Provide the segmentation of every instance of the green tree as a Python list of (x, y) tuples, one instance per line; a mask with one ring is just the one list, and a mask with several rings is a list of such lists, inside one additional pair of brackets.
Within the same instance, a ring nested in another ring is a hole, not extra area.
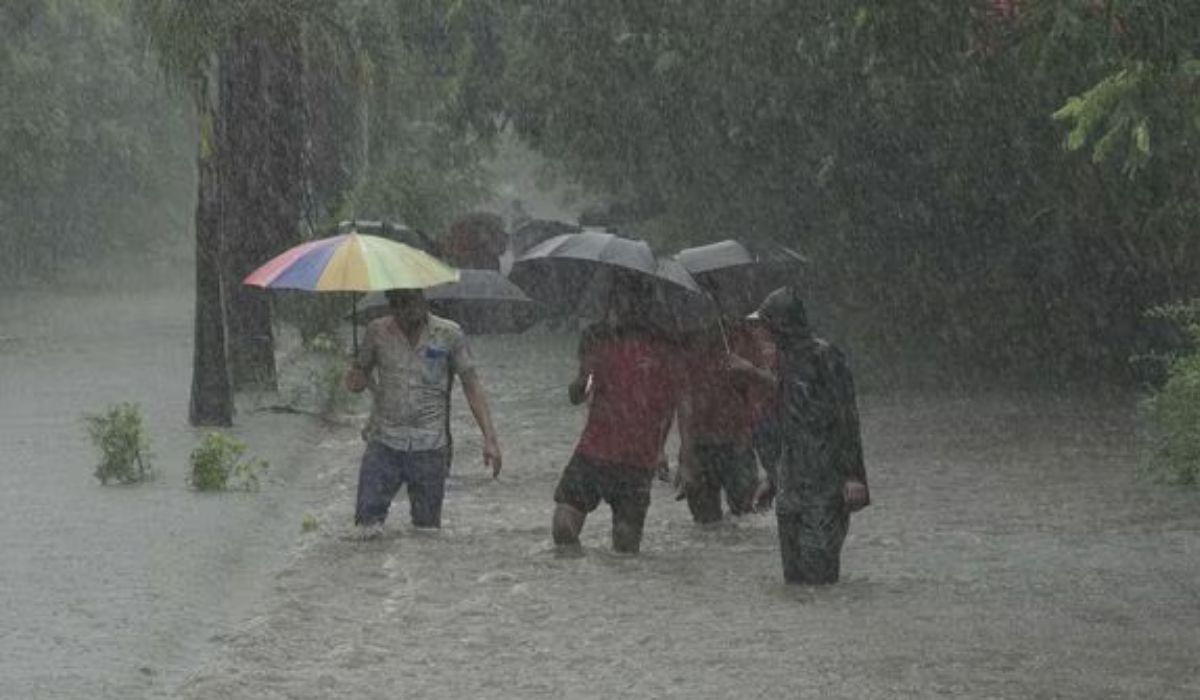
[[(815, 261), (807, 280), (820, 312), (850, 344), (887, 367), (923, 364), (945, 382), (944, 368), (1041, 382), (1074, 377), (1121, 376), (1129, 354), (1147, 342), (1142, 310), (1195, 285), (1189, 231), (1196, 223), (1189, 132), (1154, 126), (1195, 120), (1186, 60), (1163, 61), (1162, 103), (1147, 125), (1132, 115), (1094, 118), (1067, 143), (1101, 143), (1109, 123), (1121, 125), (1105, 152), (1131, 154), (1142, 175), (1130, 181), (1128, 164), (1093, 163), (1064, 153), (1062, 128), (1051, 117), (1068, 99), (1099, 85), (1112, 92), (1113, 44), (1143, 33), (1179, 37), (1179, 47), (1158, 54), (1182, 56), (1195, 11), (1182, 2), (1155, 3), (1034, 0), (1014, 3), (932, 0), (642, 2), (515, 2), (504, 33), (507, 64), (504, 113), (525, 139), (594, 189), (639, 198), (658, 215), (641, 228), (662, 247), (729, 237), (783, 240), (808, 252)], [(1163, 157), (1158, 166), (1140, 156), (1161, 131), (1178, 133), (1178, 160)], [(1071, 120), (1085, 105), (1073, 102), (1061, 116)], [(1118, 80), (1129, 99), (1146, 95)]]
[(187, 112), (166, 90), (153, 65), (144, 59), (128, 22), (116, 2), (71, 0), (21, 0), (0, 6), (0, 31), (6, 39), (0, 47), (0, 180), (0, 271), (7, 281), (56, 281), (69, 271), (94, 269), (105, 259), (123, 262), (126, 273), (138, 270), (138, 264), (183, 249), (185, 224), (177, 212), (194, 180), (188, 169), (179, 166), (188, 159)]

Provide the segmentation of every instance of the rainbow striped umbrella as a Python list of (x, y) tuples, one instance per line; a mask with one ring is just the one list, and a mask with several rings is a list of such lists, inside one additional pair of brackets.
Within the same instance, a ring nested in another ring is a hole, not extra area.
[[(351, 233), (310, 241), (289, 249), (261, 266), (243, 280), (244, 284), (269, 289), (291, 289), (321, 292), (369, 292), (393, 289), (421, 289), (459, 281), (459, 272), (431, 255), (410, 246), (381, 237)], [(356, 322), (354, 328), (354, 345), (357, 353)]]
[(372, 292), (393, 289), (421, 289), (459, 281), (458, 271), (423, 251), (385, 238), (355, 233), (350, 233), (312, 241), (293, 247), (264, 264), (244, 279), (244, 284), (270, 289), (294, 289), (312, 291)]

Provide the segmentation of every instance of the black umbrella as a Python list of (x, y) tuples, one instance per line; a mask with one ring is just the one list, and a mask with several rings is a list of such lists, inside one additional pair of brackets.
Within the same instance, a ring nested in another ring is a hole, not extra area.
[[(537, 320), (537, 305), (520, 288), (494, 270), (486, 269), (461, 269), (459, 282), (428, 288), (424, 294), (434, 312), (459, 323), (469, 333), (495, 333), (518, 332), (524, 330)], [(358, 305), (359, 312), (371, 320), (388, 312), (388, 303), (384, 293), (374, 293), (364, 298)]]
[(660, 262), (645, 242), (621, 237), (607, 232), (586, 230), (580, 233), (558, 235), (533, 247), (514, 262), (509, 278), (536, 299), (558, 314), (576, 313), (584, 300), (607, 299), (606, 293), (615, 272), (631, 273), (645, 277), (656, 283), (656, 288), (661, 295), (686, 294), (701, 294), (700, 288), (685, 269)]
[(510, 247), (514, 256), (519, 257), (535, 246), (553, 237), (569, 233), (577, 233), (583, 230), (579, 226), (561, 221), (546, 219), (530, 219), (515, 227), (509, 234)]
[(695, 278), (728, 315), (740, 317), (752, 312), (769, 292), (794, 280), (808, 260), (804, 256), (790, 248), (779, 245), (769, 245), (755, 252), (738, 241), (730, 239), (682, 250), (675, 257)]

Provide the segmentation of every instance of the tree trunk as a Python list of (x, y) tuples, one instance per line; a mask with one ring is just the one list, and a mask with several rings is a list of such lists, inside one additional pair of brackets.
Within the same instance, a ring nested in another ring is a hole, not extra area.
[(299, 27), (272, 27), (267, 34), (245, 30), (238, 32), (221, 56), (222, 114), (225, 131), (222, 147), (225, 159), (223, 197), (225, 207), (224, 246), (225, 297), (234, 390), (275, 390), (277, 385), (269, 294), (243, 286), (241, 280), (268, 259), (299, 242), (298, 227), (301, 215), (303, 130), (302, 75)]
[(196, 262), (193, 371), (188, 422), (196, 426), (230, 426), (233, 418), (233, 399), (226, 358), (226, 345), (220, 269), (221, 230), (220, 187), (217, 146), (219, 142), (219, 115), (212, 102), (209, 79), (206, 75), (197, 80), (195, 98), (201, 133), (198, 148), (198, 194), (195, 214)]

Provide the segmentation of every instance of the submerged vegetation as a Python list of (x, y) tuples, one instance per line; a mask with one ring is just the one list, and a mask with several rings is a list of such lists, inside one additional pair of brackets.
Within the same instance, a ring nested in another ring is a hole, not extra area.
[(1200, 300), (1193, 300), (1187, 303), (1160, 307), (1151, 312), (1153, 316), (1171, 321), (1185, 331), (1190, 341), (1190, 348), (1164, 358), (1166, 369), (1165, 382), (1141, 403), (1142, 414), (1148, 421), (1149, 442), (1144, 469), (1151, 478), (1162, 483), (1194, 486), (1200, 483), (1200, 353), (1195, 351), (1200, 345)]
[(244, 458), (248, 446), (243, 442), (219, 432), (208, 432), (202, 442), (190, 455), (191, 470), (190, 485), (198, 491), (224, 491), (228, 490), (257, 491), (260, 484), (260, 474), (269, 468), (268, 461), (258, 458)]
[(133, 484), (151, 480), (155, 475), (152, 467), (149, 440), (145, 432), (140, 405), (126, 402), (110, 406), (103, 413), (85, 414), (84, 418), (90, 440), (100, 451), (102, 457), (93, 474), (104, 486), (113, 481), (120, 484)]

